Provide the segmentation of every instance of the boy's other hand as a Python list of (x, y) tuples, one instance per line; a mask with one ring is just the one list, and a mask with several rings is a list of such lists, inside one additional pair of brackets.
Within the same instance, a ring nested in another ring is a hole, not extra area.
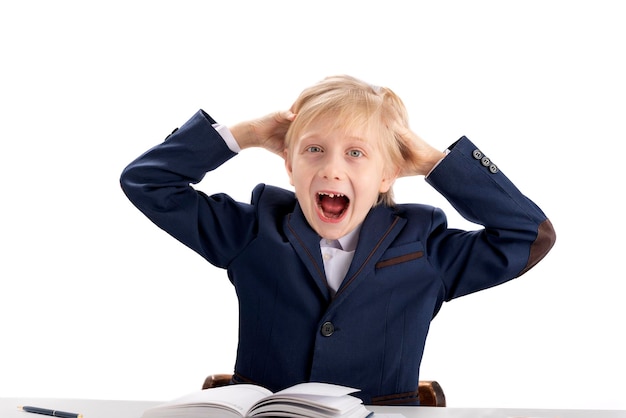
[(229, 128), (241, 149), (253, 147), (260, 147), (268, 150), (282, 157), (285, 146), (285, 135), (291, 123), (295, 118), (295, 114), (288, 110), (283, 111), (278, 111), (259, 118), (239, 123)]
[(406, 126), (397, 124), (395, 130), (400, 139), (405, 145), (408, 151), (403, 163), (403, 167), (399, 167), (398, 177), (422, 175), (426, 176), (440, 160), (445, 157), (445, 153), (438, 150), (425, 141)]

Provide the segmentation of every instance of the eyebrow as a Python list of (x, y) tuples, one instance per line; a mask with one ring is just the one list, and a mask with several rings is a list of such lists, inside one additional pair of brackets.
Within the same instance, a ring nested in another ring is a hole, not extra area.
[[(317, 133), (314, 133), (310, 134), (304, 134), (297, 139), (302, 140), (307, 140), (312, 139), (323, 138), (326, 136), (325, 135)], [(342, 135), (344, 138), (349, 139), (356, 140), (364, 142), (371, 142), (366, 138), (361, 136), (347, 135)]]

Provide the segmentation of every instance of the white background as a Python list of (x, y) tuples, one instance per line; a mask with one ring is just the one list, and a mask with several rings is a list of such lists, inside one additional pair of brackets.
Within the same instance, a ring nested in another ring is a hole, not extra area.
[[(237, 335), (236, 299), (226, 275), (155, 227), (128, 202), (118, 186), (119, 175), (128, 162), (161, 140), (201, 107), (225, 125), (288, 107), (302, 89), (328, 75), (346, 73), (395, 90), (407, 104), (413, 129), (442, 150), (463, 134), (469, 136), (552, 220), (558, 234), (557, 245), (544, 261), (520, 280), (446, 304), (433, 323), (422, 366), (422, 379), (436, 379), (443, 385), (450, 406), (626, 409), (624, 319), (624, 177), (621, 160), (626, 114), (625, 14), (621, 1), (290, 1), (5, 1), (0, 7), (0, 161), (2, 198), (0, 224), (0, 396), (29, 396), (166, 400), (199, 388), (206, 374), (232, 371)], [(225, 191), (245, 201), (258, 181), (289, 187), (280, 158), (261, 151), (245, 151), (198, 186), (206, 192)], [(445, 208), (452, 226), (470, 227), (420, 178), (399, 181), (396, 200), (425, 202)]]

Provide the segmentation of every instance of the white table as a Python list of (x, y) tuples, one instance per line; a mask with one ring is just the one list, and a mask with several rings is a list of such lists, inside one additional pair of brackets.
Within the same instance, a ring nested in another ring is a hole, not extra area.
[[(61, 399), (26, 398), (0, 398), (0, 418), (44, 418), (43, 415), (30, 414), (19, 410), (18, 406), (27, 405), (78, 413), (82, 413), (84, 418), (140, 418), (144, 410), (160, 403), (151, 401), (124, 401), (102, 400)], [(522, 409), (468, 408), (403, 407), (382, 407), (366, 406), (378, 417), (388, 414), (401, 414), (408, 418), (626, 418), (626, 411), (592, 410), (556, 410)]]

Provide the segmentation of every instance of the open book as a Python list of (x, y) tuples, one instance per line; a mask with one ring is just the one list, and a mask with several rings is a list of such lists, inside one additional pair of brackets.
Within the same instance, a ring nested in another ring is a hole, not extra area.
[(144, 412), (141, 418), (168, 418), (183, 417), (188, 418), (233, 417), (237, 418), (248, 417), (278, 417), (323, 418), (335, 417), (350, 418), (364, 418), (373, 414), (365, 408), (360, 399), (349, 394), (359, 391), (352, 388), (331, 384), (310, 382), (299, 384), (275, 393), (257, 385), (243, 384), (230, 385), (199, 391), (149, 409)]

